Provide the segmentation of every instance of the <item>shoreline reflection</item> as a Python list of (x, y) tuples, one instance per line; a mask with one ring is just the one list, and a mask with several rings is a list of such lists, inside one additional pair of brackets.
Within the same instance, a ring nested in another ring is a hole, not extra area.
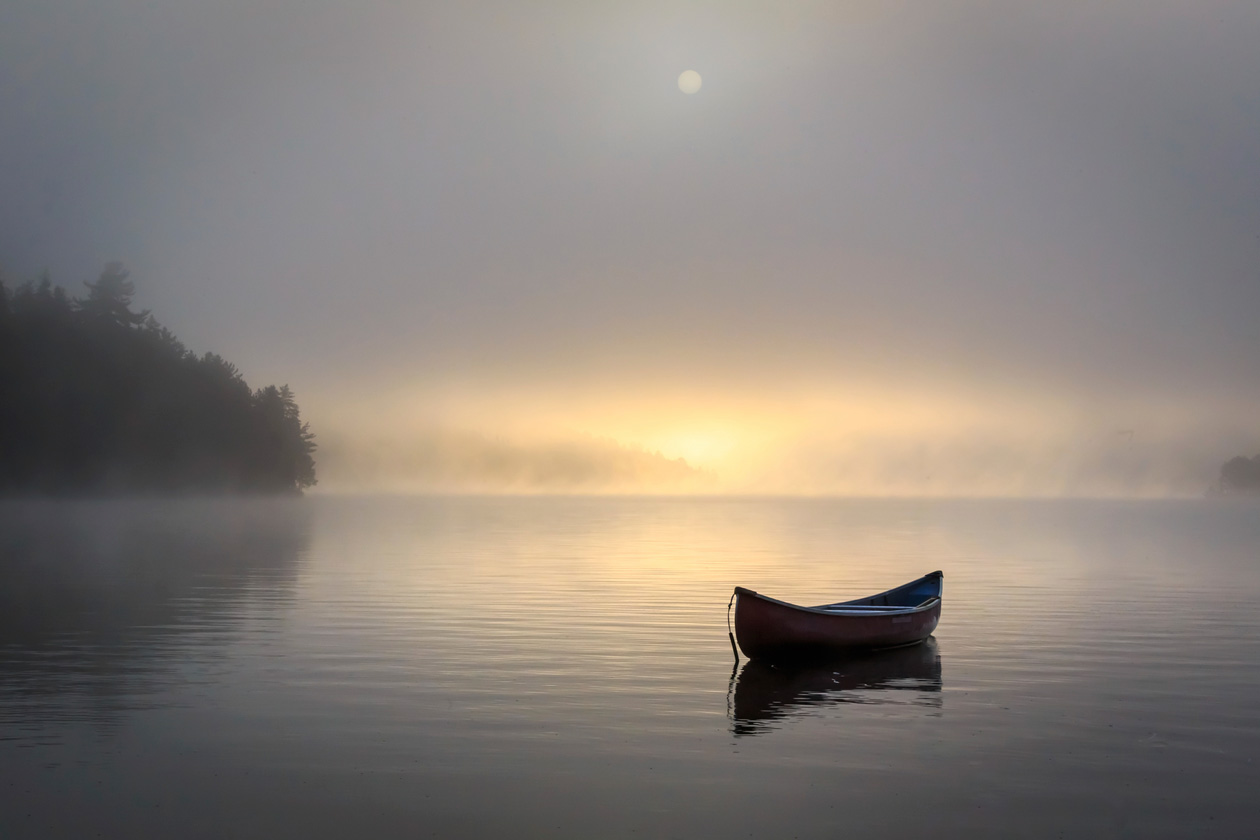
[(941, 709), (942, 672), (941, 659), (935, 637), (918, 645), (893, 650), (854, 654), (847, 657), (774, 664), (756, 660), (746, 661), (732, 677), (731, 698), (728, 705), (734, 735), (753, 735), (774, 730), (790, 718), (817, 714), (822, 707), (835, 704), (877, 704), (910, 705), (933, 709)]
[(168, 704), (173, 685), (198, 679), (198, 667), (217, 660), (226, 641), (253, 605), (272, 612), (293, 594), (308, 539), (308, 509), (298, 500), (204, 500), (7, 501), (0, 505), (0, 722), (11, 733), (0, 740), (49, 740), (56, 724), (84, 720), (106, 731), (118, 726), (128, 711)]

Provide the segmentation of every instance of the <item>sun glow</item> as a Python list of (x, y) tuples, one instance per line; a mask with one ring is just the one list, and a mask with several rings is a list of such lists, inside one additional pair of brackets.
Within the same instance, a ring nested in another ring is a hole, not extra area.
[(719, 468), (738, 446), (740, 435), (733, 430), (717, 431), (693, 430), (686, 430), (648, 438), (640, 443), (644, 448), (654, 450), (668, 458), (683, 458), (689, 465), (710, 469)]
[[(1005, 400), (982, 400), (967, 392), (912, 392), (852, 384), (742, 389), (618, 381), (607, 386), (517, 388), (503, 384), (400, 392), (390, 404), (341, 400), (324, 408), (322, 488), (449, 490), (463, 492), (717, 493), (885, 495), (1148, 493), (1180, 488), (1176, 481), (1187, 469), (1153, 449), (1117, 445), (1114, 430), (1131, 412), (1101, 417), (1096, 409), (1078, 417), (1069, 406), (1015, 392)], [(1128, 484), (1116, 484), (1097, 464), (1128, 471)], [(1148, 420), (1144, 439), (1155, 441), (1159, 430)]]

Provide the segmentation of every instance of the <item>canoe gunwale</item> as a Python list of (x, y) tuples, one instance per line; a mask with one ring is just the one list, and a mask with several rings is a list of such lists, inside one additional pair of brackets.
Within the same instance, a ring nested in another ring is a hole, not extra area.
[(861, 617), (911, 614), (925, 611), (935, 608), (941, 600), (941, 596), (934, 596), (923, 603), (912, 607), (891, 607), (881, 608), (877, 611), (844, 613), (846, 603), (813, 607), (804, 606), (776, 599), (742, 587), (736, 587), (736, 592), (740, 597), (749, 596), (781, 606), (813, 614), (828, 616), (846, 616)]
[[(811, 607), (792, 603), (773, 598), (741, 586), (735, 586), (734, 591), (737, 596), (751, 596), (781, 606), (814, 614), (832, 616), (859, 615), (855, 613), (836, 612), (847, 607), (859, 607), (876, 606), (861, 603), (876, 600), (913, 587), (932, 579), (943, 579), (943, 572), (934, 571), (917, 579), (877, 594), (841, 602)], [(862, 614), (866, 616), (881, 615), (902, 615), (931, 610), (940, 604), (942, 596), (938, 594), (919, 604), (909, 607), (888, 607), (877, 612), (873, 611)]]

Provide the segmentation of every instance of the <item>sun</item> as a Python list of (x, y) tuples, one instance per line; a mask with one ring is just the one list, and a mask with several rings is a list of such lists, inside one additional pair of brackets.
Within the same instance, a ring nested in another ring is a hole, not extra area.
[(702, 79), (699, 73), (693, 70), (685, 70), (678, 78), (678, 88), (684, 93), (689, 95), (697, 93), (700, 89), (702, 85)]

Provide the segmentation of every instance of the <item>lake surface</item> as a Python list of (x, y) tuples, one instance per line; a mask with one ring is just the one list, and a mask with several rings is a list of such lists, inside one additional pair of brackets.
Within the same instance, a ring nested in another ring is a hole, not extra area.
[[(830, 838), (882, 831), (897, 837), (1254, 837), (1260, 806), (1260, 505), (1242, 501), (911, 501), (569, 498), (313, 498), (302, 500), (0, 504), (0, 835), (5, 838), (696, 837)], [(879, 591), (936, 569), (945, 571), (942, 622), (928, 645), (825, 667), (776, 669), (734, 660), (727, 635), (726, 604), (736, 583), (787, 600), (820, 603)]]

